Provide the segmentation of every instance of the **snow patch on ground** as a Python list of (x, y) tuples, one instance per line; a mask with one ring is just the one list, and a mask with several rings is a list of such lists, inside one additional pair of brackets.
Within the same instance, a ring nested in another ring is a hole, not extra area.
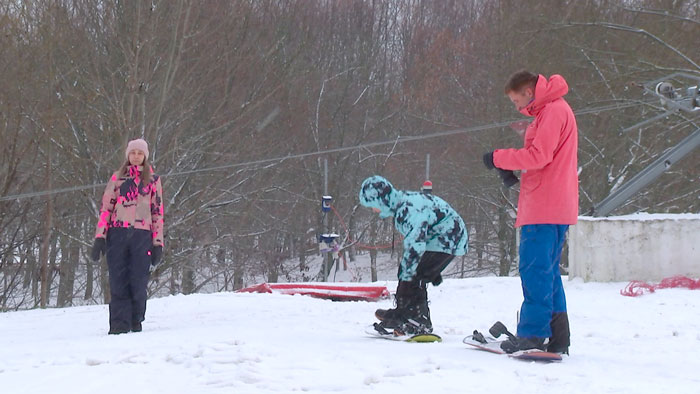
[[(443, 285), (429, 290), (433, 323), (445, 341), (434, 344), (418, 344), (379, 340), (363, 334), (365, 327), (372, 322), (374, 309), (391, 306), (391, 300), (376, 302), (335, 302), (302, 296), (226, 293), (167, 297), (149, 300), (144, 332), (115, 336), (107, 336), (107, 305), (0, 313), (0, 387), (3, 393), (101, 393), (372, 393), (441, 393), (448, 392), (531, 393), (690, 393), (698, 391), (700, 362), (700, 292), (672, 288), (634, 299), (618, 294), (624, 283), (584, 283), (580, 280), (565, 281), (572, 329), (571, 356), (557, 364), (541, 364), (518, 361), (472, 349), (460, 341), (474, 329), (486, 330), (496, 319), (515, 329), (515, 312), (522, 298), (519, 278), (447, 279)], [(393, 290), (396, 282), (383, 283)]]

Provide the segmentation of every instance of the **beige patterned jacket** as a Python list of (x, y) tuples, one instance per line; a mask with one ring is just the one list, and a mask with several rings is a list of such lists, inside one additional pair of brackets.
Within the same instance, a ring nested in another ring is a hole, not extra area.
[(129, 166), (125, 174), (121, 175), (115, 172), (108, 183), (102, 198), (102, 203), (99, 220), (97, 225), (96, 238), (106, 238), (107, 230), (114, 227), (132, 228), (152, 231), (153, 246), (163, 246), (163, 216), (164, 210), (163, 206), (161, 181), (159, 176), (152, 174), (150, 182), (145, 185), (140, 184), (140, 174), (143, 166)]

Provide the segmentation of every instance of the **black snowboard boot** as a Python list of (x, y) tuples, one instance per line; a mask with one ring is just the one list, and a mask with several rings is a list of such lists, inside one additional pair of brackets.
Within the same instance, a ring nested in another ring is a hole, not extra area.
[(382, 322), (382, 326), (386, 328), (396, 328), (404, 322), (406, 315), (406, 311), (414, 292), (413, 286), (411, 286), (411, 282), (400, 281), (395, 296), (395, 308), (387, 309), (377, 309), (375, 312), (375, 317)]
[(547, 347), (548, 352), (564, 354), (569, 354), (568, 350), (570, 345), (570, 335), (568, 315), (566, 311), (553, 314), (550, 324), (552, 335), (549, 339)]
[(403, 324), (399, 328), (399, 330), (406, 334), (413, 335), (431, 333), (433, 328), (430, 316), (430, 312), (428, 304), (427, 295), (426, 284), (422, 282), (413, 284), (413, 297), (410, 298), (408, 306), (406, 307)]
[(539, 349), (537, 350), (545, 350), (544, 338), (531, 337), (527, 338), (523, 337), (514, 337), (502, 342), (500, 346), (503, 351), (509, 354), (514, 353), (519, 351)]
[(425, 334), (432, 333), (433, 329), (430, 317), (430, 313), (427, 301), (423, 301), (408, 308), (407, 317), (399, 330), (410, 335)]
[(382, 326), (386, 328), (395, 329), (404, 334), (409, 334), (413, 335), (423, 333), (432, 333), (432, 324), (430, 318), (430, 312), (428, 306), (426, 284), (418, 281), (400, 281), (396, 293), (396, 307), (388, 310), (381, 309), (375, 310), (375, 315), (381, 322)]
[(375, 312), (375, 317), (382, 322), (382, 325), (387, 328), (395, 328), (399, 325), (405, 320), (406, 309), (408, 305), (408, 299), (404, 298), (401, 298), (397, 296), (395, 300), (395, 307), (390, 309), (377, 309)]

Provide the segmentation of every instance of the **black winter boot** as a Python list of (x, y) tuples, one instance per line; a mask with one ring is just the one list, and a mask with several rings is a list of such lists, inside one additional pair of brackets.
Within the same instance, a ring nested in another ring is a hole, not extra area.
[(549, 343), (547, 347), (547, 352), (568, 354), (568, 349), (570, 345), (570, 335), (568, 315), (566, 311), (553, 314), (550, 324), (552, 335), (549, 339)]
[(127, 333), (130, 331), (127, 329), (110, 328), (110, 329), (108, 332), (109, 335), (117, 335)]
[(520, 351), (537, 349), (540, 350), (545, 350), (544, 342), (544, 338), (531, 337), (527, 338), (523, 337), (514, 337), (502, 342), (500, 346), (502, 350), (509, 354), (514, 353)]

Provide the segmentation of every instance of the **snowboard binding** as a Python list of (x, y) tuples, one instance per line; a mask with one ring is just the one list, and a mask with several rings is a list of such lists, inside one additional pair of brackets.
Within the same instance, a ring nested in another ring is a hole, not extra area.
[(508, 338), (508, 339), (515, 340), (516, 336), (511, 333), (502, 322), (498, 321), (496, 321), (489, 330), (489, 333), (495, 338), (499, 338), (502, 334), (506, 334)]
[(484, 336), (483, 334), (476, 330), (474, 330), (472, 335), (472, 339), (482, 344), (487, 344), (488, 342)]
[(429, 320), (427, 321), (423, 318), (414, 319), (410, 318), (403, 323), (399, 326), (398, 330), (408, 335), (429, 334), (433, 332), (432, 325)]
[(372, 333), (368, 331), (367, 333), (373, 336), (386, 339), (409, 342), (421, 342), (425, 343), (436, 342), (441, 342), (442, 338), (436, 334), (430, 333), (416, 333), (412, 334), (404, 331), (400, 328), (391, 328), (385, 327), (383, 323), (374, 323), (372, 327), (374, 332)]

